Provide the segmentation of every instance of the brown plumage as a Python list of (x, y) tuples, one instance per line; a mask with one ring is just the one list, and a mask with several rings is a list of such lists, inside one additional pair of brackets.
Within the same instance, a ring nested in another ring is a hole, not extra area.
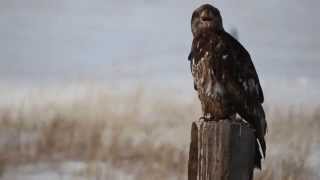
[[(264, 138), (266, 133), (267, 125), (265, 118), (265, 114), (262, 105), (264, 97), (255, 68), (247, 51), (240, 43), (224, 30), (221, 16), (219, 10), (208, 4), (201, 6), (193, 12), (191, 23), (192, 31), (194, 37), (191, 50), (189, 57), (191, 70), (194, 80), (194, 87), (198, 93), (202, 108), (203, 118), (209, 120), (216, 120), (228, 118), (238, 114), (254, 128), (257, 141), (256, 147), (257, 151), (255, 164), (257, 168), (261, 168), (261, 161), (262, 155), (265, 156), (266, 146)], [(262, 152), (260, 152), (259, 144), (260, 144)]]

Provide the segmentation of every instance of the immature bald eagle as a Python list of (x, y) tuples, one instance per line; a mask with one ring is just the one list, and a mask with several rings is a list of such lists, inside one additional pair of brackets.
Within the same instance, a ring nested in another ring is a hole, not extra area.
[[(194, 80), (194, 87), (198, 92), (199, 98), (202, 106), (203, 118), (207, 120), (216, 120), (229, 118), (238, 114), (254, 128), (257, 140), (256, 149), (256, 159), (255, 166), (261, 169), (261, 161), (262, 155), (265, 156), (266, 146), (264, 138), (266, 133), (267, 125), (265, 118), (265, 114), (262, 105), (264, 97), (255, 68), (252, 62), (249, 54), (246, 50), (240, 43), (224, 30), (220, 13), (218, 9), (208, 4), (205, 4), (196, 9), (193, 13), (191, 23), (192, 31), (194, 39), (193, 40), (191, 52), (189, 56), (191, 70)], [(261, 147), (262, 152), (260, 152), (259, 143)]]

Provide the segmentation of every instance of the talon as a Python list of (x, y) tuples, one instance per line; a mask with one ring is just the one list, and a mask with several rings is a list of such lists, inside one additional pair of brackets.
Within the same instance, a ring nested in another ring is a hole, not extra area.
[(214, 117), (210, 117), (212, 116), (205, 118), (204, 117), (204, 121), (208, 122), (209, 121), (216, 121), (220, 120)]
[(202, 121), (206, 121), (206, 118), (203, 116), (202, 115), (199, 119), (199, 121), (204, 120)]

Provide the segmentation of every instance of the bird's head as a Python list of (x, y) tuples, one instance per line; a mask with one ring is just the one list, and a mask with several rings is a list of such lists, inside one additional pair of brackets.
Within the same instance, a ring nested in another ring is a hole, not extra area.
[(218, 9), (209, 4), (205, 4), (199, 7), (193, 12), (191, 22), (191, 27), (193, 35), (195, 36), (199, 35), (203, 33), (217, 32), (223, 30), (222, 19), (222, 18)]

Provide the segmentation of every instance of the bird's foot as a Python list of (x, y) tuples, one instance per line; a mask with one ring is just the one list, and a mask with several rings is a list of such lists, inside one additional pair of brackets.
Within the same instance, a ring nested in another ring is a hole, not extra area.
[(201, 116), (199, 119), (199, 121), (208, 121), (208, 120), (205, 116)]
[(214, 117), (215, 116), (201, 116), (199, 119), (199, 121), (206, 121), (204, 122), (213, 121), (219, 121), (219, 119)]

